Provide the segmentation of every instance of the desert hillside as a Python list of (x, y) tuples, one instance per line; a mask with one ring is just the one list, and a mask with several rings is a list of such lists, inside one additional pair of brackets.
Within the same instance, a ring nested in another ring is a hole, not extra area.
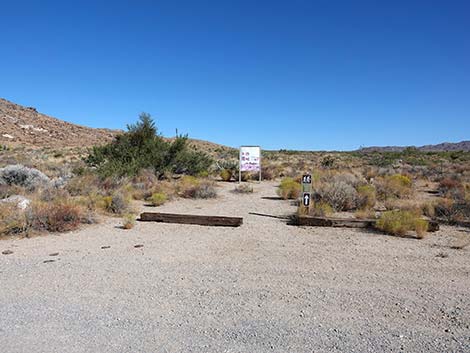
[[(31, 147), (52, 147), (56, 148), (75, 147), (89, 147), (95, 145), (99, 145), (110, 141), (121, 131), (102, 128), (91, 128), (71, 123), (40, 113), (34, 107), (26, 107), (9, 101), (5, 99), (0, 98), (0, 144), (15, 146), (21, 145)], [(206, 141), (194, 139), (190, 139), (190, 145), (197, 149), (211, 154), (220, 153), (226, 153), (232, 151), (232, 148)]]
[(86, 127), (66, 122), (62, 120), (39, 113), (34, 107), (25, 107), (0, 98), (0, 143), (12, 145), (23, 145), (35, 147), (73, 147), (90, 146), (107, 142), (111, 140), (119, 131), (107, 129), (98, 129)]

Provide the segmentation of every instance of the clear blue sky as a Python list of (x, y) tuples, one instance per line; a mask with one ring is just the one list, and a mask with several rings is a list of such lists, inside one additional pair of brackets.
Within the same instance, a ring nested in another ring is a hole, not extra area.
[(174, 135), (176, 129), (193, 137), (233, 146), (256, 143), (267, 149), (355, 149), (362, 145), (417, 145), (470, 139), (470, 2), (465, 0), (389, 1), (302, 1), (206, 0), (180, 1), (18, 1), (0, 2), (0, 96), (20, 104), (36, 107), (41, 112), (72, 122), (95, 127), (124, 128), (143, 111), (152, 114), (163, 135)]

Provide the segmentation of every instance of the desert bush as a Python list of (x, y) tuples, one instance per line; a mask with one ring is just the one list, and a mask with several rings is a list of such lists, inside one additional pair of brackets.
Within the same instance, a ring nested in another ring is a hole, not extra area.
[(364, 208), (357, 210), (354, 214), (355, 218), (360, 219), (375, 219), (376, 217), (376, 215), (374, 211), (370, 208)]
[(288, 177), (283, 179), (282, 179), (277, 191), (278, 195), (284, 199), (294, 199), (298, 198), (300, 194), (300, 190), (301, 186), (300, 183), (293, 179), (293, 178)]
[(157, 129), (149, 114), (141, 113), (138, 123), (128, 126), (128, 131), (116, 137), (113, 142), (103, 146), (95, 146), (86, 160), (87, 164), (96, 169), (100, 177), (121, 176), (134, 176), (144, 169), (150, 169), (158, 176), (162, 176), (166, 172), (181, 174), (195, 175), (209, 168), (212, 162), (209, 156), (201, 152), (188, 148), (186, 136), (179, 136), (171, 142), (167, 142), (157, 133)]
[(327, 203), (332, 206), (335, 211), (345, 211), (355, 209), (357, 206), (358, 198), (358, 194), (354, 187), (341, 181), (342, 182), (335, 182), (331, 184), (328, 184), (319, 190), (321, 200)]
[(375, 183), (376, 189), (379, 196), (382, 200), (393, 197), (399, 198), (403, 198), (408, 197), (412, 194), (412, 182), (410, 178), (404, 175), (398, 174), (389, 176), (385, 176), (377, 179)]
[(452, 178), (447, 177), (441, 180), (438, 187), (438, 190), (441, 196), (453, 199), (454, 200), (464, 201), (466, 197), (466, 191), (464, 186), (459, 180)]
[(88, 173), (73, 177), (66, 185), (65, 188), (71, 196), (79, 196), (90, 195), (98, 193), (99, 189), (99, 180), (96, 175)]
[(19, 211), (17, 206), (13, 204), (7, 203), (0, 203), (0, 236), (16, 234), (27, 232), (29, 225), (25, 216), (25, 213)]
[(247, 194), (248, 193), (253, 193), (253, 186), (249, 184), (239, 184), (241, 185), (237, 185), (234, 190), (235, 193)]
[(201, 182), (194, 192), (194, 198), (205, 199), (211, 198), (215, 198), (217, 197), (217, 193), (215, 188), (213, 184), (207, 181), (203, 181), (205, 182)]
[(326, 217), (334, 213), (333, 209), (328, 203), (319, 201), (321, 202), (314, 202), (312, 206), (309, 209), (309, 214), (313, 216), (320, 217)]
[(26, 188), (27, 190), (32, 191), (39, 187), (47, 185), (51, 181), (45, 174), (38, 170), (33, 168), (29, 168), (22, 165), (10, 165), (0, 169), (0, 184), (7, 185), (14, 185)]
[(387, 211), (383, 213), (377, 222), (377, 228), (389, 234), (401, 236), (407, 235), (406, 234), (411, 231), (415, 231), (418, 238), (422, 238), (427, 231), (428, 226), (428, 222), (419, 216), (414, 213), (409, 211), (396, 210), (394, 211)]
[(276, 171), (274, 167), (266, 166), (267, 167), (263, 167), (261, 171), (261, 176), (262, 180), (274, 180), (276, 177)]
[(231, 180), (233, 175), (233, 171), (232, 171), (228, 169), (222, 169), (220, 173), (220, 178), (221, 176), (222, 180), (227, 182)]
[(434, 211), (435, 217), (449, 223), (453, 223), (470, 220), (470, 203), (466, 202), (458, 202), (454, 200), (445, 198), (437, 201), (434, 205)]
[(123, 225), (122, 225), (124, 229), (131, 229), (135, 226), (136, 222), (135, 215), (131, 214), (127, 214), (123, 216)]
[(153, 193), (149, 200), (153, 206), (160, 206), (164, 204), (167, 200), (167, 196), (163, 193)]
[(340, 173), (342, 174), (337, 174), (333, 176), (333, 183), (344, 183), (352, 186), (355, 187), (359, 184), (359, 179), (354, 175), (350, 173)]
[(82, 209), (77, 205), (63, 201), (57, 202), (37, 202), (33, 203), (32, 209), (28, 217), (33, 229), (41, 231), (60, 232), (64, 232), (73, 230), (77, 228), (81, 222), (82, 218)]
[(105, 207), (106, 210), (114, 214), (118, 214), (118, 215), (122, 214), (129, 209), (130, 205), (130, 200), (121, 192), (117, 192), (110, 196), (104, 197)]
[(361, 209), (370, 209), (374, 207), (376, 203), (376, 192), (375, 188), (371, 185), (361, 185), (356, 188), (358, 194), (357, 207)]
[(204, 180), (200, 180), (194, 177), (190, 176), (184, 176), (180, 181), (178, 187), (179, 193), (181, 197), (188, 198), (199, 198), (204, 199), (217, 197), (217, 193), (214, 186), (210, 181)]

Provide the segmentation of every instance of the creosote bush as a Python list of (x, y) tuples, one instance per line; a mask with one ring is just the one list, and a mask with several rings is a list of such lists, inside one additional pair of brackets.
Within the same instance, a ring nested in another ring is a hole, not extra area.
[(301, 186), (299, 182), (298, 182), (292, 178), (288, 177), (282, 179), (277, 191), (278, 195), (284, 199), (294, 199), (298, 198), (300, 194), (300, 190)]
[(396, 210), (394, 211), (388, 211), (384, 212), (378, 220), (376, 224), (377, 228), (389, 234), (401, 236), (407, 235), (406, 234), (411, 231), (415, 231), (418, 238), (423, 238), (428, 228), (428, 222), (415, 213), (408, 211)]
[(178, 136), (170, 143), (157, 134), (157, 129), (149, 114), (141, 113), (138, 123), (128, 126), (128, 131), (116, 137), (114, 141), (104, 146), (95, 146), (86, 160), (87, 164), (95, 169), (102, 178), (113, 176), (136, 176), (144, 169), (151, 169), (159, 178), (168, 173), (196, 175), (208, 169), (212, 163), (211, 158), (204, 153), (188, 148), (186, 136)]

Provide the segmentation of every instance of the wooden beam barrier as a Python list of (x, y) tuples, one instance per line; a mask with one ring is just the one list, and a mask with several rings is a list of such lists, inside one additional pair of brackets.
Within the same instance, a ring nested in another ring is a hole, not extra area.
[[(296, 216), (294, 220), (294, 224), (301, 226), (309, 226), (332, 227), (361, 228), (365, 228), (376, 229), (376, 219), (366, 219), (362, 220), (358, 219), (347, 219), (324, 217), (302, 216)], [(439, 226), (438, 222), (433, 220), (428, 220), (428, 232), (434, 232), (439, 230)]]
[(243, 218), (239, 217), (212, 216), (198, 215), (180, 214), (164, 213), (145, 212), (140, 215), (140, 221), (151, 221), (167, 223), (186, 224), (190, 224), (208, 226), (214, 226), (237, 227), (243, 225)]

